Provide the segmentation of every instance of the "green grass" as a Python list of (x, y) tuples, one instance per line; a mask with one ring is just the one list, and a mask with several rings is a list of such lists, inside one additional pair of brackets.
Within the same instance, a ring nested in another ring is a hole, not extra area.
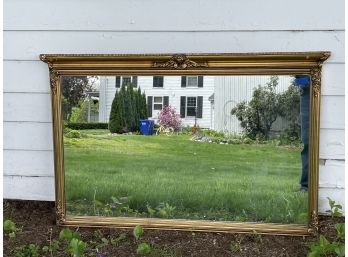
[[(163, 136), (111, 135), (105, 130), (83, 130), (86, 137), (77, 139), (64, 138), (65, 152), (65, 164), (66, 196), (68, 213), (82, 215), (96, 215), (96, 207), (93, 203), (93, 198), (105, 203), (111, 202), (111, 197), (128, 197), (126, 204), (128, 210), (121, 215), (132, 216), (150, 216), (147, 207), (155, 210), (155, 216), (171, 218), (279, 222), (284, 223), (303, 223), (307, 207), (307, 194), (297, 192), (301, 166), (299, 149), (279, 147), (268, 145), (227, 145), (213, 144), (191, 141), (188, 135)], [(176, 208), (170, 211), (170, 206)], [(167, 208), (162, 206), (167, 204)]]

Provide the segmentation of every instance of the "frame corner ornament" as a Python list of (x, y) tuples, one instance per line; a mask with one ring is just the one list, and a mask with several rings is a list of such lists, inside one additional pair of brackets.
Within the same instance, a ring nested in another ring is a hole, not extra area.
[(189, 59), (185, 54), (174, 54), (168, 61), (164, 62), (154, 62), (153, 64), (153, 68), (158, 68), (177, 69), (182, 69), (195, 68), (199, 68), (208, 67), (208, 63), (206, 62), (202, 63), (198, 63)]
[(57, 201), (56, 210), (57, 224), (60, 224), (65, 222), (65, 214), (63, 210), (62, 203), (60, 200)]
[(321, 57), (320, 60), (321, 63), (328, 59), (331, 55), (331, 52), (329, 51), (325, 51), (327, 52), (323, 52)]
[(50, 84), (51, 90), (53, 95), (56, 95), (59, 79), (59, 77), (58, 70), (57, 72), (55, 68), (54, 70), (52, 63), (48, 63), (49, 68), (50, 80)]
[(312, 87), (314, 92), (314, 96), (317, 97), (320, 95), (321, 89), (321, 66), (319, 65), (311, 69), (310, 73), (311, 77)]
[(310, 221), (308, 229), (308, 233), (310, 233), (316, 236), (317, 234), (318, 236), (319, 230), (319, 226), (318, 215), (316, 211), (314, 209), (311, 214)]
[(39, 59), (40, 57), (40, 60), (46, 63), (48, 63), (47, 55), (43, 54), (40, 54)]

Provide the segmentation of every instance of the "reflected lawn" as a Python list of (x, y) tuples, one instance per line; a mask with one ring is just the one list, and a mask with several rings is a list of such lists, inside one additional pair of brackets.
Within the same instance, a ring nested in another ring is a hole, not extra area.
[(123, 135), (110, 135), (104, 130), (84, 130), (82, 138), (64, 138), (64, 146), (67, 211), (68, 214), (83, 215), (115, 215), (145, 217), (180, 218), (238, 221), (249, 221), (287, 223), (304, 223), (306, 219), (305, 214), (307, 210), (307, 194), (298, 192), (300, 171), (300, 149), (296, 148), (277, 147), (269, 144), (259, 145), (233, 145), (215, 144), (191, 141), (189, 135), (157, 136)]

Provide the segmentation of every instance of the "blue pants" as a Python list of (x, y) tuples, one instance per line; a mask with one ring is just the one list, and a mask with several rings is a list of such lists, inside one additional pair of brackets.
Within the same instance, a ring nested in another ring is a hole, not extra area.
[(302, 168), (302, 172), (300, 182), (301, 187), (304, 188), (308, 188), (308, 164), (309, 160), (308, 156), (309, 134), (309, 108), (310, 110), (309, 101), (310, 97), (309, 99), (310, 88), (308, 87), (304, 87), (300, 97), (300, 108), (301, 130), (301, 140), (304, 145), (304, 147), (302, 151), (301, 152)]

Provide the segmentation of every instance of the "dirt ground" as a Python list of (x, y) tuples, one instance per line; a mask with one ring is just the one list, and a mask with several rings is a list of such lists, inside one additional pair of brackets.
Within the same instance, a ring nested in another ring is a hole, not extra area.
[[(147, 256), (164, 257), (222, 257), (227, 256), (256, 257), (261, 256), (274, 257), (303, 257), (307, 255), (307, 243), (316, 239), (311, 237), (273, 236), (268, 235), (240, 234), (189, 232), (145, 230), (144, 236), (139, 241), (148, 243), (152, 246), (153, 252)], [(4, 256), (10, 257), (14, 257), (16, 248), (26, 244), (36, 244), (41, 248), (49, 243), (51, 236), (51, 240), (58, 239), (62, 227), (56, 226), (54, 206), (54, 202), (24, 201), (10, 201), (6, 200), (4, 203), (4, 219), (10, 218), (22, 231), (16, 233), (16, 237), (10, 240), (8, 236), (4, 236)], [(82, 240), (88, 244), (88, 249), (85, 256), (108, 257), (122, 257), (141, 256), (135, 252), (138, 244), (133, 235), (131, 229), (108, 229), (86, 228), (76, 228), (82, 237)], [(328, 238), (334, 238), (335, 233), (333, 227), (334, 221), (330, 218), (326, 217), (320, 217), (320, 233), (323, 234)], [(58, 250), (52, 254), (42, 254), (39, 256), (69, 256), (66, 252), (66, 246), (62, 242)], [(102, 238), (111, 239), (120, 238), (121, 233), (124, 238), (115, 245), (109, 244), (101, 246)], [(344, 222), (344, 218), (339, 218), (336, 222)], [(96, 251), (96, 247), (99, 243), (99, 250), (100, 256)], [(231, 244), (235, 247), (231, 252)]]

